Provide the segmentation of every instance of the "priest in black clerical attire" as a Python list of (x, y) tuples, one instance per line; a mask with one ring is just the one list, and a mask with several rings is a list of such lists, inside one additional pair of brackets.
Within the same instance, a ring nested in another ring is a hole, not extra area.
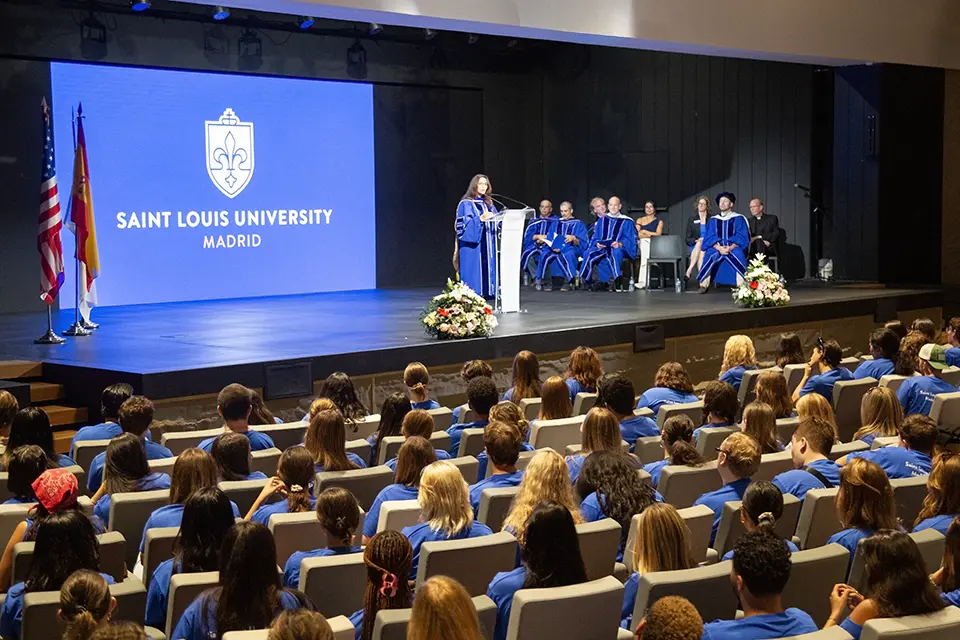
[(749, 220), (750, 248), (748, 254), (748, 260), (759, 253), (767, 256), (777, 256), (777, 244), (782, 236), (777, 216), (764, 213), (763, 201), (755, 197), (750, 203), (749, 207), (750, 213)]

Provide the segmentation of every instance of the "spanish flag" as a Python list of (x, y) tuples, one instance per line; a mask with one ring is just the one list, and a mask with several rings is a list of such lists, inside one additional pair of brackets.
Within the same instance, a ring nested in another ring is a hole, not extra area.
[(97, 304), (94, 281), (100, 274), (100, 266), (96, 235), (93, 204), (90, 183), (89, 166), (83, 125), (82, 104), (77, 110), (77, 143), (75, 154), (73, 173), (73, 183), (70, 204), (70, 227), (76, 236), (77, 244), (77, 257), (80, 263), (80, 299), (78, 303), (81, 314), (86, 322), (90, 323), (90, 309)]

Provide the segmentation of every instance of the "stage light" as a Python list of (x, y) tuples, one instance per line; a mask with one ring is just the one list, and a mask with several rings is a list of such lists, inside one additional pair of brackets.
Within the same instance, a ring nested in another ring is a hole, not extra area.
[(212, 15), (213, 19), (219, 21), (227, 19), (230, 15), (230, 10), (226, 7), (221, 5), (217, 5), (213, 8)]
[(151, 8), (151, 0), (130, 0), (131, 10), (138, 12), (147, 10)]
[(374, 36), (380, 34), (383, 30), (382, 24), (374, 23), (370, 23), (368, 30), (369, 35)]
[(428, 41), (433, 40), (437, 36), (437, 32), (434, 30), (426, 27), (423, 31), (424, 39)]
[(307, 16), (301, 16), (297, 18), (297, 23), (300, 29), (308, 29), (313, 26), (315, 22), (314, 18)]
[(262, 64), (262, 42), (256, 29), (246, 27), (242, 29), (240, 38), (238, 40), (238, 66), (243, 70), (254, 70), (259, 68)]
[(475, 44), (479, 41), (480, 37), (479, 35), (475, 34), (469, 34), (467, 40), (468, 44), (472, 45)]
[(346, 69), (347, 73), (351, 78), (358, 79), (365, 79), (368, 73), (366, 51), (359, 39), (355, 39), (354, 43), (347, 49), (347, 58)]

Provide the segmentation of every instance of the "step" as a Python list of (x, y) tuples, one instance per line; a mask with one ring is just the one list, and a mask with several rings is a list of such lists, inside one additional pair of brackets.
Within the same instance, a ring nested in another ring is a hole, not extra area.
[(41, 382), (30, 382), (30, 391), (31, 403), (35, 404), (49, 402), (65, 398), (65, 390), (63, 385), (53, 383)]
[(12, 360), (10, 361), (0, 361), (0, 379), (34, 378), (42, 376), (42, 362), (18, 360)]
[(87, 408), (82, 408), (59, 405), (46, 405), (41, 408), (48, 414), (52, 426), (69, 425), (85, 422), (88, 416)]
[(70, 429), (64, 429), (66, 430), (55, 431), (53, 435), (54, 437), (54, 451), (60, 454), (69, 455), (70, 447), (73, 438), (76, 433), (76, 430)]

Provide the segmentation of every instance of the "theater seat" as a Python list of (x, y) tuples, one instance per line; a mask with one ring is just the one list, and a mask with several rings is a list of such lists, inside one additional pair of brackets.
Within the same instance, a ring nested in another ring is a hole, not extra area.
[(827, 457), (834, 461), (846, 456), (851, 453), (870, 450), (870, 446), (865, 442), (861, 440), (857, 440), (851, 442), (835, 444)]
[(762, 454), (760, 465), (752, 479), (755, 481), (765, 480), (770, 481), (779, 474), (793, 469), (794, 467), (790, 451), (783, 451), (778, 453)]
[(875, 618), (867, 622), (863, 627), (861, 640), (935, 640), (957, 637), (953, 634), (960, 633), (960, 608), (949, 606), (939, 612), (922, 615), (906, 616), (899, 618)]
[(519, 405), (527, 421), (537, 420), (542, 402), (542, 398), (538, 397), (536, 398), (524, 398), (520, 400)]
[(280, 457), (282, 452), (276, 447), (251, 452), (250, 467), (251, 472), (259, 471), (270, 477), (277, 475), (277, 470)]
[[(908, 534), (916, 544), (924, 561), (925, 573), (929, 575), (937, 571), (942, 563), (946, 540), (943, 534), (933, 529), (927, 529), (922, 531)], [(861, 548), (863, 540), (858, 542), (857, 548), (850, 566), (849, 576), (845, 579), (847, 584), (862, 592), (865, 587), (865, 560)]]
[(845, 582), (850, 555), (846, 548), (836, 543), (808, 550), (800, 551), (791, 554), (792, 567), (790, 577), (782, 596), (784, 607), (795, 607), (807, 612), (820, 627), (825, 623), (830, 613), (829, 595), (834, 585)]
[(716, 460), (719, 454), (716, 449), (721, 445), (728, 436), (740, 430), (728, 427), (704, 427), (701, 428), (696, 441), (696, 449), (701, 456), (708, 460)]
[(755, 389), (757, 381), (760, 375), (768, 371), (775, 371), (779, 372), (779, 369), (774, 368), (772, 369), (769, 368), (765, 369), (761, 369), (745, 370), (743, 374), (738, 392), (738, 402), (741, 409), (753, 401), (756, 397)]
[[(123, 581), (128, 575), (124, 561), (124, 549), (126, 543), (122, 535), (116, 532), (109, 532), (97, 535), (100, 546), (100, 572), (110, 575), (118, 583)], [(14, 545), (13, 570), (13, 578), (12, 583), (22, 582), (26, 579), (33, 558), (35, 547), (35, 542), (21, 542)]]
[(846, 357), (841, 359), (840, 363), (840, 367), (845, 368), (852, 373), (856, 370), (860, 363), (860, 358), (856, 357)]
[(621, 527), (617, 522), (609, 518), (605, 518), (594, 522), (587, 522), (576, 525), (579, 547), (586, 571), (587, 579), (593, 580), (614, 574), (614, 567), (621, 537)]
[(899, 441), (899, 436), (880, 436), (874, 438), (873, 442), (870, 448), (873, 450), (889, 446), (897, 446)]
[(804, 364), (788, 364), (783, 367), (782, 373), (786, 381), (788, 393), (792, 394), (800, 384), (804, 374), (806, 365)]
[(861, 427), (861, 404), (863, 395), (878, 385), (878, 381), (871, 377), (860, 379), (837, 381), (834, 386), (832, 396), (832, 401), (835, 414), (839, 440), (843, 442), (851, 441), (855, 432)]
[(148, 460), (148, 465), (151, 473), (165, 473), (172, 476), (173, 467), (177, 459), (175, 455), (174, 457), (152, 460)]
[(228, 499), (237, 504), (241, 517), (245, 516), (253, 505), (268, 482), (268, 480), (242, 480), (238, 481), (222, 481), (218, 483), (218, 487), (227, 495)]
[(782, 640), (853, 640), (852, 636), (839, 626), (834, 626), (798, 636), (790, 636)]
[(951, 385), (955, 386), (960, 386), (960, 367), (952, 366), (939, 372), (939, 377)]
[(939, 428), (943, 431), (954, 433), (960, 430), (960, 392), (950, 393), (937, 394), (934, 398), (933, 404), (930, 412), (930, 416), (937, 424)]
[(658, 489), (663, 496), (666, 502), (678, 508), (689, 507), (703, 494), (720, 488), (722, 484), (717, 468), (717, 461), (710, 461), (699, 467), (693, 467), (678, 465), (666, 465), (661, 472)]
[(587, 412), (596, 405), (598, 395), (596, 393), (580, 392), (576, 395), (573, 404), (573, 416), (585, 416)]
[[(407, 628), (413, 609), (408, 609), (383, 610), (379, 611), (373, 629), (373, 640), (405, 640), (407, 636)], [(473, 604), (477, 612), (481, 632), (483, 640), (493, 640), (496, 623), (497, 611), (495, 603), (486, 595), (472, 597)], [(228, 640), (225, 635), (223, 640)]]
[(112, 531), (119, 531), (129, 543), (126, 547), (126, 556), (125, 560), (128, 567), (135, 567), (139, 552), (139, 548), (145, 525), (153, 511), (169, 503), (169, 489), (124, 493), (119, 493), (112, 496), (109, 514), (108, 529)]
[(777, 419), (776, 424), (777, 437), (780, 442), (785, 445), (791, 442), (793, 434), (797, 429), (800, 421), (799, 417), (792, 417), (786, 418)]
[[(328, 543), (326, 533), (320, 525), (315, 510), (310, 512), (273, 514), (270, 518), (268, 527), (273, 534), (277, 551), (277, 564), (283, 567), (290, 556), (297, 551), (307, 551), (327, 547)], [(365, 514), (361, 508), (359, 518), (360, 525), (356, 531), (354, 537), (354, 545), (360, 546), (362, 537), (362, 526)]]
[(521, 589), (515, 593), (507, 631), (507, 640), (541, 640), (545, 638), (576, 638), (580, 639), (617, 638), (619, 623), (619, 615), (623, 597), (623, 585), (610, 575), (594, 581), (572, 586), (538, 589)]
[(879, 386), (887, 387), (896, 393), (903, 381), (908, 378), (905, 376), (893, 374), (889, 374), (881, 377), (879, 382)]
[(167, 605), (167, 613), (165, 631), (167, 638), (173, 638), (173, 632), (185, 611), (194, 600), (204, 591), (218, 585), (219, 573), (215, 571), (185, 574), (175, 574), (171, 576)]
[(159, 564), (173, 557), (173, 550), (174, 542), (179, 532), (179, 527), (150, 528), (146, 532), (144, 551), (141, 559), (143, 567), (143, 583), (149, 586), (152, 576)]
[(898, 517), (906, 528), (910, 529), (922, 509), (924, 500), (928, 493), (927, 486), (928, 475), (923, 476), (890, 480), (890, 484), (893, 490), (897, 513)]
[(516, 565), (517, 541), (510, 533), (501, 532), (491, 535), (462, 539), (426, 542), (422, 544), (415, 586), (419, 588), (426, 580), (435, 575), (446, 575), (458, 580), (472, 596), (484, 595), (489, 585), (496, 573), (513, 570)]
[(549, 447), (557, 451), (564, 451), (567, 445), (580, 443), (582, 439), (581, 428), (584, 419), (584, 415), (576, 415), (572, 417), (553, 420), (540, 420), (531, 425), (529, 441), (534, 448), (540, 449)]
[[(384, 464), (388, 461), (398, 456), (399, 450), (406, 439), (403, 435), (391, 436), (384, 437), (379, 447), (377, 464)], [(434, 431), (429, 438), (434, 448), (439, 450), (448, 451), (450, 447), (450, 435), (443, 431)], [(471, 454), (459, 454), (462, 455), (476, 455), (476, 453)], [(481, 452), (483, 449), (481, 436)], [(467, 431), (473, 431), (473, 429), (468, 429)], [(366, 459), (370, 459), (368, 454)]]
[(835, 487), (830, 489), (811, 489), (805, 495), (799, 518), (796, 535), (799, 540), (798, 546), (802, 549), (808, 549), (823, 546), (832, 535), (840, 531), (842, 527), (837, 517), (835, 504), (839, 488)]
[[(333, 640), (354, 640), (355, 636), (355, 630), (347, 616), (334, 616), (326, 619), (333, 632)], [(269, 629), (261, 629), (263, 630), (245, 631), (235, 631), (223, 634), (223, 640), (268, 640)]]
[(302, 421), (269, 425), (261, 425), (251, 426), (250, 429), (264, 434), (270, 437), (276, 448), (282, 451), (292, 446), (300, 445), (304, 440), (304, 437), (309, 427), (309, 423)]
[(400, 500), (383, 502), (380, 510), (377, 528), (378, 533), (385, 530), (402, 531), (403, 528), (417, 524), (419, 521), (421, 513), (421, 507), (417, 499), (411, 500)]
[[(517, 470), (522, 471), (526, 469), (532, 459), (539, 451), (538, 449), (533, 451), (524, 451), (520, 452), (516, 465)], [(485, 477), (490, 477), (494, 471), (494, 466), (488, 463), (486, 469), (486, 473)], [(468, 484), (473, 484), (473, 482), (468, 482)]]
[(434, 418), (434, 431), (444, 431), (450, 427), (453, 423), (452, 418), (453, 417), (452, 410), (446, 407), (440, 407), (436, 409), (427, 410), (429, 414)]
[(681, 414), (688, 415), (695, 425), (702, 425), (702, 411), (703, 405), (702, 401), (695, 401), (697, 402), (662, 405), (658, 411), (657, 420), (657, 426), (662, 432), (663, 425), (667, 419), (672, 416)]
[(176, 456), (189, 448), (195, 448), (202, 442), (208, 438), (215, 437), (224, 433), (223, 427), (198, 431), (170, 432), (164, 433), (161, 438), (161, 444), (172, 452)]
[(642, 465), (644, 465), (664, 459), (664, 451), (661, 438), (660, 436), (650, 436), (638, 438), (634, 447), (634, 453), (637, 457)]
[(483, 437), (485, 429), (481, 427), (475, 427), (462, 430), (459, 449), (456, 453), (458, 457), (463, 456), (478, 456), (485, 448)]
[(477, 520), (485, 524), (495, 532), (499, 531), (503, 528), (503, 523), (510, 510), (513, 500), (519, 491), (519, 487), (500, 487), (498, 488), (486, 488), (481, 493)]
[[(468, 485), (473, 484), (479, 480), (479, 460), (472, 456), (463, 456), (461, 457), (451, 458), (449, 461), (457, 467), (465, 481)], [(493, 465), (488, 463), (487, 467), (488, 471), (493, 469)]]
[[(740, 518), (741, 501), (731, 501), (724, 504), (716, 537), (713, 547), (721, 557), (729, 551), (734, 548), (737, 540), (746, 532)], [(799, 517), (801, 508), (801, 502), (797, 497), (791, 494), (785, 494), (783, 515), (776, 521), (775, 530), (778, 536), (788, 540), (793, 537)]]
[(353, 453), (366, 463), (370, 460), (371, 454), (371, 447), (369, 441), (362, 438), (350, 440), (345, 442), (345, 451), (348, 453)]
[(332, 486), (342, 487), (350, 491), (357, 499), (360, 505), (364, 510), (368, 510), (378, 494), (386, 486), (393, 483), (395, 473), (387, 466), (376, 466), (371, 468), (343, 471), (319, 472), (316, 476), (315, 495), (319, 495), (325, 489)]
[[(90, 469), (94, 458), (105, 451), (110, 441), (108, 438), (101, 440), (84, 440), (77, 442), (73, 449), (73, 453), (72, 457), (79, 467), (86, 471)], [(81, 491), (86, 489), (85, 485), (80, 485)]]
[[(62, 637), (63, 629), (58, 612), (60, 605), (60, 591), (25, 593), (20, 640), (49, 640)], [(144, 617), (146, 601), (146, 589), (141, 581), (131, 574), (125, 580), (109, 587), (111, 594), (117, 601), (117, 607), (113, 612), (111, 618), (118, 621), (130, 621), (142, 625)]]
[(343, 615), (348, 616), (363, 607), (367, 578), (367, 567), (363, 560), (363, 553), (349, 553), (322, 557), (306, 558), (301, 563), (299, 588), (316, 606), (318, 611), (326, 617)]
[(737, 599), (731, 587), (730, 578), (732, 562), (727, 561), (685, 570), (646, 573), (640, 576), (631, 626), (632, 631), (651, 605), (663, 596), (674, 595), (685, 597), (695, 606), (704, 620), (711, 621), (718, 619), (734, 620), (738, 606)]
[(361, 439), (366, 439), (374, 433), (378, 431), (380, 424), (380, 414), (372, 414), (359, 419), (346, 422), (346, 436), (348, 440)]
[(459, 423), (464, 424), (476, 421), (477, 417), (475, 412), (466, 403), (459, 406)]

